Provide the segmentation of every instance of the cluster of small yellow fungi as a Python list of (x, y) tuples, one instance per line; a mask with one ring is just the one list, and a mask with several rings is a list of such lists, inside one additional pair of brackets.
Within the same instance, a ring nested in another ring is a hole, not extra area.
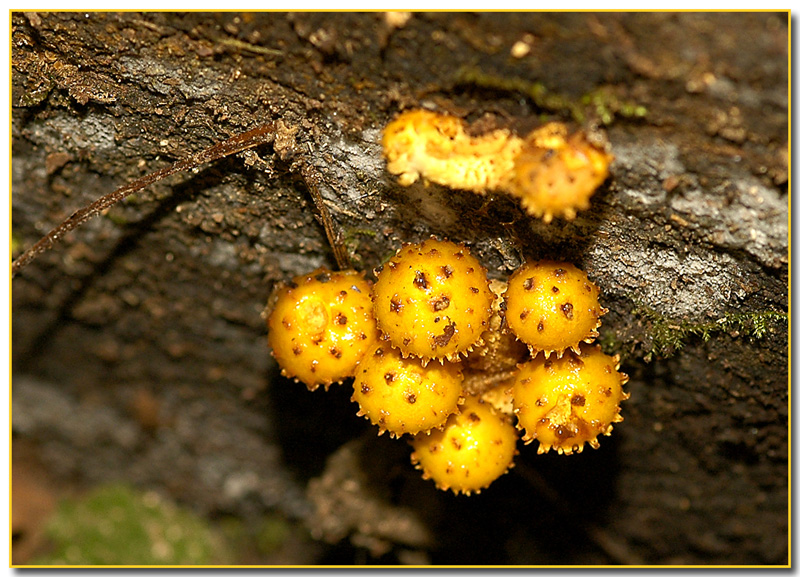
[(504, 128), (473, 137), (461, 118), (420, 109), (402, 113), (384, 129), (383, 146), (389, 172), (398, 176), (400, 185), (409, 186), (420, 178), (440, 185), (482, 194), (493, 191), (504, 191), (517, 198), (528, 213), (549, 222), (555, 217), (575, 218), (577, 211), (589, 208), (589, 198), (607, 177), (613, 156), (597, 145), (589, 141), (583, 132), (569, 134), (565, 125), (551, 121), (521, 139)]
[(618, 358), (604, 355), (598, 345), (586, 345), (595, 339), (604, 309), (598, 302), (599, 290), (581, 270), (568, 263), (545, 261), (525, 263), (507, 282), (488, 279), (487, 272), (465, 245), (431, 239), (418, 244), (404, 244), (393, 258), (377, 270), (374, 286), (357, 271), (330, 272), (321, 268), (275, 289), (268, 308), (269, 345), (285, 376), (295, 378), (312, 390), (353, 377), (353, 401), (359, 405), (359, 413), (392, 437), (410, 436), (413, 449), (411, 461), (441, 489), (467, 494), (480, 492), (513, 466), (518, 431), (526, 444), (538, 440), (540, 454), (552, 449), (564, 455), (582, 451), (585, 443), (597, 449), (599, 435), (609, 435), (614, 423), (621, 421), (620, 402), (629, 396), (621, 389), (628, 377), (619, 371)]

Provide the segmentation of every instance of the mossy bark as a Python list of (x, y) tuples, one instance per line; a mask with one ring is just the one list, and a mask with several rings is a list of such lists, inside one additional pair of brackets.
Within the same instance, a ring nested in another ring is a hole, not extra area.
[[(130, 180), (264, 122), (282, 121), (284, 139), (155, 184), (78, 229), (12, 281), (14, 438), (33, 442), (54, 478), (88, 483), (122, 479), (165, 491), (206, 513), (256, 518), (269, 509), (314, 526), (312, 534), (330, 544), (304, 548), (294, 563), (365, 562), (364, 547), (384, 562), (481, 563), (716, 563), (786, 564), (788, 557), (788, 16), (783, 13), (626, 13), (427, 14), (147, 13), (13, 13), (12, 18), (12, 229), (14, 241), (24, 248), (76, 209)], [(606, 308), (600, 335), (607, 352), (621, 353), (631, 395), (613, 435), (577, 457), (537, 456), (534, 446), (522, 447), (517, 467), (478, 497), (452, 498), (417, 478), (403, 441), (370, 438), (375, 429), (356, 418), (347, 383), (324, 394), (284, 380), (269, 357), (261, 311), (275, 282), (335, 262), (329, 236), (344, 244), (355, 267), (370, 272), (405, 242), (434, 235), (467, 242), (495, 278), (504, 278), (527, 257), (574, 261), (601, 287)], [(606, 132), (615, 156), (611, 177), (575, 221), (544, 224), (527, 216), (515, 202), (422, 185), (402, 189), (383, 167), (379, 130), (400, 108), (431, 106), (477, 123), (477, 130), (504, 126), (523, 134), (549, 118)], [(309, 499), (307, 480), (360, 461), (359, 485), (382, 504), (365, 510), (403, 512), (422, 533), (395, 538), (362, 520), (325, 534), (318, 487), (342, 488), (342, 483), (318, 484)], [(307, 184), (309, 169), (319, 174), (318, 190), (334, 225), (327, 236)], [(354, 458), (354, 443), (378, 444), (380, 463)], [(349, 456), (324, 463), (341, 446)]]

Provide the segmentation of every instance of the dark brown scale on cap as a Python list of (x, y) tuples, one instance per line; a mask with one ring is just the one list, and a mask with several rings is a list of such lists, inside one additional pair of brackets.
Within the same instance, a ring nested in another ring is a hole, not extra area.
[(528, 291), (533, 290), (535, 286), (534, 278), (530, 277), (526, 279), (525, 279), (523, 283), (523, 288)]
[(397, 313), (401, 312), (403, 308), (403, 304), (402, 303), (399, 299), (393, 298), (390, 302), (390, 311), (396, 313)]
[(443, 295), (439, 297), (431, 300), (430, 302), (432, 306), (433, 310), (438, 312), (447, 309), (450, 305), (450, 300), (447, 296)]
[(339, 325), (346, 325), (347, 323), (347, 318), (344, 314), (340, 313), (337, 313), (336, 318), (335, 316), (334, 322)]
[(424, 272), (420, 271), (416, 271), (414, 280), (413, 281), (414, 286), (421, 290), (426, 290), (428, 287), (427, 280)]
[(448, 345), (451, 339), (455, 333), (455, 324), (451, 322), (450, 324), (446, 325), (442, 334), (437, 336), (433, 338), (433, 342), (435, 347), (444, 347)]
[(417, 399), (415, 394), (411, 393), (405, 393), (404, 396), (405, 400), (410, 404), (415, 404)]
[(384, 379), (387, 383), (391, 383), (395, 381), (396, 375), (394, 372), (388, 372), (384, 374)]
[(586, 400), (584, 396), (582, 395), (574, 395), (571, 399), (571, 401), (570, 401), (572, 405), (581, 407), (585, 405)]
[(342, 352), (339, 348), (335, 347), (331, 347), (329, 350), (330, 354), (337, 359), (340, 359), (342, 356)]
[(552, 289), (551, 289), (554, 294), (557, 294), (559, 292), (559, 288), (555, 286), (553, 286)]
[(565, 439), (570, 438), (575, 436), (576, 431), (569, 427), (564, 426), (560, 425), (555, 427), (554, 431), (557, 436), (561, 439)]
[(446, 265), (441, 267), (440, 268), (445, 277), (446, 278), (450, 278), (454, 272), (452, 267), (450, 265)]
[(302, 350), (299, 346), (296, 346), (292, 348), (292, 351), (294, 355), (298, 355), (302, 354), (303, 351)]
[(540, 320), (537, 326), (537, 330), (540, 332), (543, 332), (544, 330), (545, 329), (543, 320)]
[(321, 283), (325, 283), (330, 282), (331, 278), (330, 273), (324, 272), (318, 274), (314, 277), (317, 281)]
[(573, 318), (573, 305), (570, 303), (565, 303), (560, 307), (563, 313), (568, 320), (572, 320)]

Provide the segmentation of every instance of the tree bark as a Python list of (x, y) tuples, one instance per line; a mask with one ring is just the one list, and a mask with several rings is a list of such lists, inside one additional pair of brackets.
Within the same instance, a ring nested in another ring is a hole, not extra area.
[[(277, 141), (159, 181), (68, 235), (13, 280), (13, 434), (33, 445), (54, 478), (87, 485), (115, 480), (156, 488), (208, 515), (230, 513), (249, 520), (276, 511), (327, 544), (305, 549), (297, 563), (356, 562), (416, 560), (446, 564), (786, 564), (788, 560), (788, 15), (784, 13), (638, 13), (413, 14), (129, 13), (14, 13), (12, 17), (12, 210), (14, 242), (24, 249), (75, 210), (127, 182), (265, 122), (279, 122), (283, 128)], [(282, 378), (268, 353), (262, 310), (274, 284), (322, 265), (336, 267), (330, 239), (344, 247), (354, 267), (370, 272), (404, 243), (432, 235), (466, 242), (495, 278), (506, 278), (526, 257), (574, 261), (601, 288), (606, 314), (600, 332), (605, 352), (621, 354), (631, 396), (612, 435), (578, 456), (537, 455), (534, 446), (521, 446), (516, 468), (478, 496), (455, 498), (422, 481), (409, 463), (406, 442), (384, 438), (355, 414), (348, 383), (315, 393)], [(609, 179), (574, 221), (531, 219), (511, 198), (481, 196), (421, 183), (404, 189), (384, 168), (379, 132), (398, 110), (420, 106), (452, 113), (476, 123), (476, 130), (506, 127), (522, 135), (550, 118), (606, 134), (615, 158)], [(326, 478), (359, 478), (360, 500), (342, 501)], [(357, 509), (416, 528), (411, 532), (373, 530)], [(332, 529), (318, 506), (335, 499), (349, 521)], [(321, 203), (308, 191), (308, 169), (318, 173)], [(331, 231), (320, 225), (321, 209), (331, 214)]]

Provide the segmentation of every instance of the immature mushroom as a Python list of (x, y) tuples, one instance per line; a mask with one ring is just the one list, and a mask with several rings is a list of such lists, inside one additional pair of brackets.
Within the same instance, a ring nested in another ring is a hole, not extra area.
[(553, 353), (560, 357), (568, 348), (580, 354), (580, 342), (592, 342), (598, 335), (597, 328), (601, 325), (600, 316), (608, 312), (598, 303), (599, 288), (589, 280), (585, 273), (570, 263), (552, 261), (526, 262), (510, 277), (505, 295), (505, 316), (508, 327), (519, 339), (528, 345), (532, 355), (542, 350), (547, 358)]
[(480, 342), (480, 336), (487, 326), (492, 311), (491, 306), (495, 297), (490, 289), (486, 271), (475, 257), (471, 256), (467, 247), (447, 241), (439, 241), (432, 238), (420, 244), (406, 244), (376, 273), (378, 277), (373, 290), (376, 321), (385, 338), (405, 356), (418, 356), (424, 364), (431, 359), (456, 361)]
[(450, 415), (458, 410), (458, 404), (461, 399), (463, 377), (458, 365), (448, 362), (423, 366), (419, 360), (413, 357), (403, 358), (399, 352), (386, 343), (378, 343), (366, 355), (359, 365), (353, 385), (354, 391), (351, 400), (359, 404), (358, 415), (366, 417), (374, 424), (379, 425), (379, 434), (389, 431), (391, 437), (426, 432), (437, 427), (441, 427)]
[(536, 439), (539, 443), (538, 453), (546, 453), (552, 448), (565, 455), (582, 451), (586, 441), (593, 448), (599, 448), (598, 435), (610, 435), (614, 424), (623, 420), (620, 414), (620, 403), (630, 397), (621, 387), (629, 380), (626, 374), (619, 372), (619, 356), (612, 357), (603, 353), (598, 345), (581, 347), (581, 354), (577, 355), (571, 351), (560, 358), (546, 358), (541, 354), (532, 360), (520, 366), (512, 392), (519, 428), (525, 431), (523, 441), (527, 444)]
[(308, 274), (297, 276), (290, 282), (277, 288), (270, 299), (270, 312), (267, 319), (269, 330), (268, 340), (273, 355), (281, 367), (284, 376), (297, 378), (313, 391), (323, 384), (326, 389), (333, 383), (353, 375), (360, 360), (377, 339), (377, 328), (372, 314), (371, 285), (358, 271), (332, 272), (322, 267)]
[(428, 435), (417, 435), (412, 442), (414, 450), (411, 456), (412, 462), (423, 471), (423, 478), (434, 480), (438, 488), (464, 494), (479, 493), (513, 466), (513, 459), (517, 452), (516, 448), (517, 434), (508, 417), (474, 396), (469, 396), (465, 401), (459, 414), (452, 415), (442, 430), (433, 431)]
[(567, 134), (566, 126), (559, 123), (548, 123), (528, 135), (514, 163), (514, 168), (502, 186), (513, 196), (519, 198), (522, 206), (533, 216), (540, 217), (547, 223), (551, 222), (554, 216), (560, 216), (570, 220), (574, 219), (578, 211), (590, 208), (589, 199), (608, 176), (613, 156), (588, 141), (583, 133)]

